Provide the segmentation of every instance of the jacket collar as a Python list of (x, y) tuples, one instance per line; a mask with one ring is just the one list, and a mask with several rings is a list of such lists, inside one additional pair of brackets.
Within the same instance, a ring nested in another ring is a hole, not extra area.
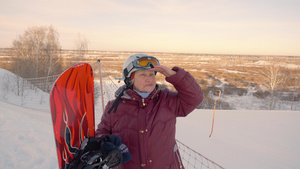
[[(125, 99), (136, 100), (141, 100), (142, 98), (139, 94), (132, 89), (126, 89), (121, 97), (121, 98)], [(150, 100), (154, 98), (158, 92), (159, 91), (159, 87), (160, 86), (156, 85), (155, 89), (152, 91), (148, 97), (143, 100), (147, 101), (145, 100)], [(118, 97), (124, 89), (125, 88), (126, 88), (126, 85), (124, 85), (120, 87), (115, 93), (115, 97)]]

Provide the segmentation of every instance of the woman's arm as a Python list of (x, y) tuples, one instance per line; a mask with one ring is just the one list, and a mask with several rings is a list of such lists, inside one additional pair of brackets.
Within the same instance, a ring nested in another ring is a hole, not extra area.
[[(157, 71), (163, 74), (166, 78), (166, 80), (174, 86), (178, 93), (175, 94), (175, 99), (168, 99), (170, 106), (176, 107), (175, 110), (177, 114), (177, 116), (185, 116), (191, 112), (201, 103), (203, 99), (203, 95), (201, 87), (198, 84), (192, 75), (184, 70), (184, 69), (177, 67), (172, 68), (174, 69), (170, 69), (167, 67), (163, 66), (159, 65), (161, 66), (157, 66), (151, 70)], [(174, 96), (174, 94), (170, 94), (170, 98)]]

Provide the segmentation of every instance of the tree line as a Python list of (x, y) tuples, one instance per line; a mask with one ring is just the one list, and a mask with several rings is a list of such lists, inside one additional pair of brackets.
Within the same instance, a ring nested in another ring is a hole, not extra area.
[[(23, 78), (32, 78), (45, 77), (59, 74), (63, 71), (61, 53), (61, 47), (59, 39), (59, 34), (56, 29), (52, 26), (35, 26), (25, 30), (25, 32), (14, 40), (12, 44), (12, 62), (11, 64), (12, 68), (12, 72)], [(83, 57), (88, 48), (88, 43), (86, 39), (81, 37), (80, 33), (77, 40), (73, 43), (77, 51), (76, 57), (79, 62)]]
[[(24, 33), (20, 35), (14, 40), (12, 44), (11, 63), (11, 71), (19, 77), (27, 79), (30, 83), (35, 82), (30, 80), (31, 79), (43, 77), (47, 77), (60, 74), (63, 70), (63, 63), (61, 55), (61, 47), (59, 39), (59, 34), (57, 30), (52, 26), (34, 26), (26, 29)], [(78, 38), (74, 43), (75, 50), (79, 51), (75, 55), (76, 61), (81, 61), (88, 47), (88, 41), (79, 34), (77, 38)], [(55, 81), (51, 81), (47, 78), (43, 84), (35, 85), (48, 93), (51, 89), (51, 84)], [(18, 85), (18, 90), (17, 94), (22, 93), (22, 86), (21, 79), (17, 78), (16, 82)]]

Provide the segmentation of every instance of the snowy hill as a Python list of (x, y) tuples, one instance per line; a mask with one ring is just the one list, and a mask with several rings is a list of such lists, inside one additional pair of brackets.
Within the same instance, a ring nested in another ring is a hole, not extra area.
[[(198, 109), (185, 118), (178, 118), (177, 125), (177, 139), (217, 163), (226, 168), (237, 169), (249, 169), (258, 168), (262, 169), (285, 168), (293, 169), (300, 168), (300, 148), (299, 144), (300, 140), (300, 111), (288, 111), (234, 110), (233, 111), (217, 110), (216, 113), (214, 131), (212, 137), (208, 137), (211, 129), (212, 117), (213, 110), (204, 110)], [(29, 86), (24, 91), (27, 100), (22, 100), (16, 93), (16, 89), (12, 86), (5, 86), (5, 83), (0, 83), (0, 124), (0, 168), (11, 169), (21, 168), (30, 169), (34, 168), (39, 169), (58, 169), (57, 161), (52, 123), (49, 109), (48, 94)], [(6, 78), (6, 74), (14, 75), (0, 68), (0, 79)], [(33, 110), (33, 108), (39, 107), (45, 110)]]
[(0, 156), (0, 169), (15, 169), (19, 168), (30, 169), (58, 169), (58, 165), (55, 146), (54, 137), (51, 118), (50, 114), (43, 112), (25, 108), (0, 101), (0, 147), (1, 151)]
[(290, 111), (240, 111), (236, 110), (230, 111), (221, 110), (216, 112), (214, 131), (213, 136), (209, 137), (213, 110), (196, 110), (186, 118), (179, 118), (177, 125), (177, 138), (192, 148), (226, 168), (237, 169), (259, 169), (287, 168), (292, 169), (300, 168), (300, 148), (299, 144), (300, 140), (300, 122), (300, 112)]
[(0, 68), (0, 100), (1, 100), (14, 104), (29, 108), (33, 108), (33, 107), (38, 110), (47, 111), (49, 112), (50, 108), (49, 103), (49, 94), (44, 92), (31, 84), (25, 80), (10, 72), (6, 70)]
[[(253, 169), (255, 168), (264, 169), (285, 168), (294, 169), (300, 168), (300, 145), (299, 147), (300, 137), (299, 133), (300, 125), (300, 112), (278, 111), (217, 111), (213, 136), (209, 138), (212, 116), (212, 110), (196, 110), (186, 118), (179, 118), (177, 125), (177, 139), (224, 167), (232, 169)], [(25, 169), (54, 169), (58, 168), (53, 132), (50, 114), (43, 112), (25, 108), (0, 101), (0, 151), (0, 168), (7, 169), (16, 169), (21, 167)]]

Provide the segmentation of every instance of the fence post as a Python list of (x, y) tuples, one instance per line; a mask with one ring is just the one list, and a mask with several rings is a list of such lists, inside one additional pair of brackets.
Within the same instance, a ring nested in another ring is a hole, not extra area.
[(100, 84), (101, 94), (102, 106), (103, 112), (104, 114), (104, 108), (105, 110), (104, 103), (104, 97), (103, 93), (104, 95), (103, 89), (102, 76), (101, 67), (102, 69), (100, 59), (98, 59), (98, 62), (97, 60), (99, 67), (99, 74)]

